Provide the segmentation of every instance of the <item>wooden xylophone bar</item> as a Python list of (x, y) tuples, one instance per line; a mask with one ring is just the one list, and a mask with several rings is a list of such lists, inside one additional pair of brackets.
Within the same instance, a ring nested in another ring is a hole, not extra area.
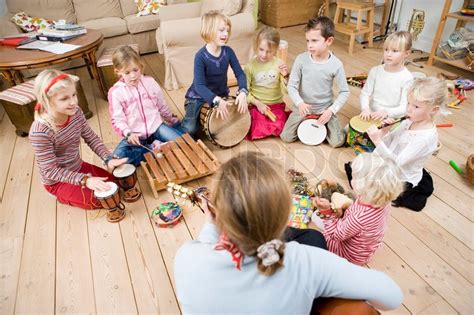
[(155, 197), (158, 198), (157, 191), (165, 189), (168, 182), (173, 182), (179, 184), (183, 183), (212, 174), (219, 168), (219, 162), (215, 156), (206, 146), (201, 140), (195, 141), (189, 134), (185, 134), (161, 146), (161, 148), (154, 151), (155, 155), (149, 152), (144, 155), (146, 161), (141, 162), (142, 167), (146, 175), (151, 188)]

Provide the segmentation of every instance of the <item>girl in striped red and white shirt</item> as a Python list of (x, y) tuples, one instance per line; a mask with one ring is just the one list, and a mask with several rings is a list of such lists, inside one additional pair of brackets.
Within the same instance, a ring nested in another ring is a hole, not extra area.
[(364, 265), (381, 245), (387, 228), (391, 201), (399, 195), (403, 188), (398, 167), (393, 160), (384, 159), (375, 153), (363, 153), (356, 157), (352, 163), (353, 174), (352, 185), (354, 191), (358, 196), (354, 203), (347, 209), (341, 218), (334, 216), (323, 220), (324, 226), (324, 234), (329, 250), (355, 264)]
[(110, 186), (104, 181), (113, 179), (112, 175), (103, 169), (82, 161), (80, 155), (80, 139), (83, 138), (85, 142), (104, 162), (108, 167), (115, 167), (126, 162), (128, 159), (114, 159), (99, 137), (89, 126), (83, 113), (79, 108), (74, 79), (69, 75), (53, 69), (49, 69), (41, 72), (35, 80), (35, 91), (38, 102), (35, 108), (35, 120), (30, 129), (29, 138), (35, 152), (35, 157), (41, 180), (47, 191), (57, 197), (59, 202), (86, 209), (101, 208), (99, 201), (94, 196), (93, 191), (107, 191)]

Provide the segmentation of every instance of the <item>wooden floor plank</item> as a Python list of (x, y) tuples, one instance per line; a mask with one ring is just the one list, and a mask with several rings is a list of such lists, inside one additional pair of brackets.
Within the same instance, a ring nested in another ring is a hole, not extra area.
[(134, 203), (126, 203), (127, 213), (127, 218), (120, 223), (123, 241), (137, 306), (138, 312), (145, 314), (176, 314), (180, 312), (170, 279), (163, 261), (161, 252), (154, 234), (152, 223), (149, 218), (143, 198)]
[(56, 241), (57, 245), (56, 254), (56, 312), (61, 314), (70, 313), (94, 313), (96, 312), (92, 271), (87, 222), (87, 212), (81, 209), (58, 203), (57, 206), (57, 237)]
[(11, 160), (14, 150), (15, 144), (17, 137), (14, 131), (14, 127), (7, 117), (3, 122), (0, 123), (0, 161), (3, 161), (0, 164), (0, 206), (3, 201), (3, 197), (4, 189), (6, 185), (7, 176), (10, 168)]
[(20, 265), (24, 241), (24, 235), (28, 206), (32, 173), (33, 161), (33, 154), (30, 143), (27, 138), (17, 138), (5, 187), (3, 200), (0, 209), (0, 226), (1, 230), (0, 251), (0, 261), (2, 265), (0, 280), (0, 314), (10, 314), (14, 312), (15, 302), (19, 277)]
[(433, 288), (456, 310), (463, 314), (472, 314), (474, 311), (474, 306), (472, 303), (472, 294), (474, 291), (474, 286), (470, 283), (418, 239), (411, 234), (402, 224), (395, 220), (391, 220), (385, 238), (385, 243), (403, 259), (421, 277)]
[(97, 211), (88, 211), (88, 227), (90, 243), (90, 253), (93, 273), (94, 275), (94, 288), (97, 312), (100, 313), (136, 313), (137, 311), (134, 295), (127, 262), (122, 241), (122, 237), (119, 224), (112, 224), (107, 221), (103, 215), (94, 220)]
[(26, 226), (22, 258), (21, 263), (15, 312), (21, 314), (31, 314), (35, 313), (46, 314), (51, 314), (55, 312), (55, 286), (56, 264), (56, 198), (46, 192), (44, 187), (41, 182), (37, 168), (34, 167), (27, 221), (31, 223)]
[(404, 294), (403, 305), (414, 314), (420, 314), (424, 312), (426, 314), (456, 314), (456, 310), (449, 305), (427, 282), (422, 278), (404, 261), (389, 247), (384, 244), (375, 254), (373, 258), (368, 264), (369, 267), (383, 272), (393, 278), (402, 289)]

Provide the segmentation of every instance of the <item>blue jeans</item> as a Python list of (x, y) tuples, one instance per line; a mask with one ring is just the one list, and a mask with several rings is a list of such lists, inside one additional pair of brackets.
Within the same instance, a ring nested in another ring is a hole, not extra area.
[(182, 133), (189, 133), (193, 137), (195, 137), (199, 127), (200, 127), (200, 112), (203, 105), (205, 101), (201, 99), (190, 98), (186, 98), (185, 104), (185, 108), (186, 112), (181, 124), (178, 128)]
[[(138, 146), (128, 143), (124, 137), (117, 146), (113, 153), (116, 157), (120, 158), (127, 157), (128, 159), (127, 163), (132, 164), (138, 166), (143, 159), (144, 161), (144, 154), (150, 151)], [(140, 139), (140, 143), (145, 146), (151, 149), (151, 144), (156, 140), (163, 142), (165, 142), (173, 140), (177, 137), (182, 135), (179, 124), (169, 126), (164, 123), (162, 123), (158, 128), (151, 136), (146, 139)]]

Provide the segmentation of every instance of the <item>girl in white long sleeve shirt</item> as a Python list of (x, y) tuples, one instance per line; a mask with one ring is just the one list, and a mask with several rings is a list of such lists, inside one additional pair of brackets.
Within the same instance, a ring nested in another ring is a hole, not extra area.
[(405, 113), (407, 105), (407, 90), (410, 84), (413, 80), (413, 76), (404, 65), (405, 61), (409, 54), (411, 47), (411, 36), (409, 32), (404, 31), (400, 31), (391, 34), (384, 43), (384, 52), (383, 56), (384, 64), (373, 67), (370, 71), (368, 77), (360, 95), (361, 112), (360, 117), (365, 120), (370, 118), (380, 120), (384, 119), (388, 117), (393, 118), (399, 117)]

